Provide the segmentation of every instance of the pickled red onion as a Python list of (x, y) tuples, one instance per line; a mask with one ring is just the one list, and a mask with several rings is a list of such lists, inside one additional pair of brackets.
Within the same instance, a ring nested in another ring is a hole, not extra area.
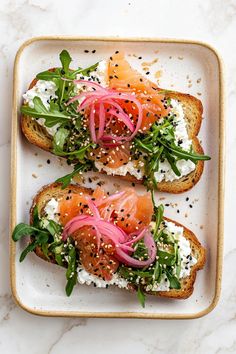
[(135, 259), (125, 252), (120, 248), (116, 248), (116, 258), (121, 262), (129, 266), (138, 268), (142, 268), (148, 266), (152, 263), (154, 262), (156, 255), (156, 251), (157, 251), (155, 242), (154, 241), (153, 237), (150, 231), (146, 231), (146, 232), (143, 239), (144, 243), (148, 250), (148, 254), (149, 258), (147, 260), (141, 261), (137, 259)]
[[(97, 241), (97, 246), (99, 250), (102, 237), (106, 238), (110, 240), (114, 243), (115, 247), (115, 252), (114, 256), (122, 263), (129, 266), (138, 268), (142, 268), (151, 264), (155, 260), (156, 254), (156, 245), (152, 235), (148, 228), (144, 228), (135, 235), (134, 233), (131, 235), (126, 234), (121, 228), (108, 221), (101, 219), (97, 207), (92, 200), (88, 200), (88, 204), (91, 211), (92, 211), (93, 215), (81, 215), (77, 216), (72, 219), (66, 224), (62, 235), (62, 239), (66, 242), (67, 237), (80, 229), (85, 226), (90, 226), (95, 230)], [(134, 258), (130, 255), (136, 250), (132, 246), (133, 244), (143, 238), (144, 243), (147, 248), (149, 258), (143, 261)]]
[[(107, 116), (106, 114), (104, 105), (107, 105), (111, 108), (108, 107), (109, 119), (113, 116), (121, 121), (125, 124), (132, 134), (120, 137), (115, 136), (120, 139), (111, 138), (116, 141), (112, 143), (113, 146), (117, 146), (124, 141), (130, 141), (138, 132), (141, 126), (142, 120), (143, 111), (142, 106), (138, 99), (132, 94), (123, 93), (107, 88), (103, 87), (97, 83), (89, 81), (83, 80), (75, 80), (74, 83), (83, 85), (93, 89), (95, 91), (90, 91), (82, 93), (72, 98), (68, 101), (67, 105), (76, 101), (77, 100), (79, 101), (83, 99), (79, 104), (77, 108), (77, 113), (90, 107), (89, 121), (90, 119), (89, 126), (92, 140), (97, 143), (98, 141), (103, 142), (106, 146), (111, 145), (110, 143), (106, 143), (104, 138), (106, 125), (106, 120)], [(138, 115), (136, 124), (133, 123), (130, 117), (123, 109), (118, 102), (120, 100), (128, 100), (137, 107), (138, 111)], [(96, 136), (95, 125), (95, 112), (98, 112), (99, 120), (99, 124), (98, 133)]]

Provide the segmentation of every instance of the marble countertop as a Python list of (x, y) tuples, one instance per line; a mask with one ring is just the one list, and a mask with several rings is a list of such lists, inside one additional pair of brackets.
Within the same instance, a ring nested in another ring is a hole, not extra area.
[[(69, 352), (78, 353), (91, 353), (95, 351), (99, 353), (169, 353), (173, 354), (194, 353), (215, 353), (219, 354), (236, 352), (236, 282), (235, 272), (236, 250), (234, 229), (235, 225), (236, 191), (236, 134), (236, 114), (236, 0), (199, 0), (189, 1), (159, 0), (137, 1), (131, 0), (108, 1), (102, 0), (71, 0), (71, 2), (46, 0), (2, 0), (0, 6), (0, 63), (1, 81), (0, 156), (0, 200), (1, 204), (0, 223), (0, 267), (1, 271), (0, 290), (0, 352), (14, 354), (57, 354)], [(12, 73), (15, 54), (20, 45), (28, 38), (41, 35), (58, 35), (127, 36), (182, 38), (200, 40), (210, 43), (219, 51), (224, 60), (226, 69), (226, 88), (227, 100), (226, 127), (227, 131), (226, 158), (225, 232), (224, 267), (221, 299), (215, 310), (204, 318), (189, 321), (92, 319), (44, 318), (31, 315), (16, 306), (12, 298), (9, 281), (9, 236), (8, 232), (10, 189), (10, 144)]]

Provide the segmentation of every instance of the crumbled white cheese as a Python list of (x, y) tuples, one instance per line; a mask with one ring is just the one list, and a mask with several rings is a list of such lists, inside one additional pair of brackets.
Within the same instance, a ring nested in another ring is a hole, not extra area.
[(179, 247), (179, 251), (181, 259), (181, 265), (180, 278), (184, 278), (190, 275), (191, 269), (191, 267), (197, 263), (197, 259), (191, 255), (191, 250), (190, 243), (185, 237), (181, 236), (178, 244), (180, 248)]
[[(174, 130), (175, 140), (176, 145), (178, 145), (186, 151), (190, 150), (192, 142), (188, 136), (187, 127), (184, 115), (183, 107), (181, 103), (176, 100), (172, 99), (171, 102), (172, 107), (173, 107), (171, 111), (175, 116), (173, 121), (175, 124)], [(196, 169), (196, 165), (192, 161), (183, 159), (178, 161), (177, 161), (176, 165), (180, 172), (180, 176), (177, 176), (172, 169), (171, 166), (167, 160), (159, 163), (159, 171), (155, 173), (155, 177), (157, 182), (166, 181), (172, 181), (180, 178), (187, 175)]]
[(49, 201), (45, 206), (44, 210), (46, 214), (46, 218), (49, 220), (52, 220), (58, 223), (59, 222), (59, 218), (57, 214), (58, 214), (59, 210), (58, 205), (59, 205), (58, 201), (54, 198), (53, 198), (49, 200)]
[(45, 107), (49, 109), (50, 101), (51, 99), (57, 98), (56, 94), (55, 94), (57, 87), (56, 89), (56, 84), (52, 81), (42, 80), (38, 80), (34, 86), (24, 94), (23, 93), (23, 97), (26, 103), (32, 108), (34, 108), (34, 104), (33, 101), (34, 97), (39, 97), (42, 101)]
[(105, 288), (108, 286), (112, 285), (116, 285), (120, 288), (127, 288), (128, 283), (125, 279), (120, 277), (117, 273), (115, 273), (110, 281), (106, 281), (94, 275), (89, 273), (84, 269), (80, 266), (79, 268), (78, 266), (78, 282), (81, 284), (88, 284), (86, 285), (96, 284), (96, 287), (101, 288)]
[(123, 165), (117, 168), (111, 168), (106, 166), (102, 163), (97, 161), (95, 161), (95, 166), (99, 171), (103, 171), (107, 173), (109, 175), (115, 175), (124, 176), (128, 173), (132, 175), (138, 179), (139, 180), (141, 180), (143, 178), (144, 174), (143, 162), (141, 160), (141, 164), (138, 163), (133, 161), (129, 161), (126, 165)]
[(172, 169), (171, 166), (167, 160), (164, 160), (162, 163), (160, 160), (159, 167), (159, 171), (155, 173), (155, 177), (157, 182), (160, 182), (164, 180), (167, 181), (173, 181), (191, 173), (196, 167), (196, 165), (190, 160), (177, 160), (176, 165), (179, 170), (181, 175), (177, 176)]
[(177, 124), (176, 125), (174, 129), (175, 141), (175, 142), (177, 146), (179, 142), (179, 146), (183, 149), (187, 151), (189, 151), (191, 147), (192, 142), (190, 138), (189, 140), (187, 129), (187, 126), (184, 113), (183, 107), (181, 103), (176, 100), (172, 99), (171, 100), (171, 107), (172, 105), (171, 113), (175, 115), (173, 122)]
[[(50, 105), (50, 101), (53, 99), (57, 98), (57, 96), (55, 93), (57, 88), (55, 83), (52, 81), (42, 80), (38, 80), (34, 86), (24, 94), (23, 95), (24, 101), (30, 106), (28, 107), (34, 108), (34, 104), (33, 101), (34, 97), (39, 97), (46, 108), (48, 109)], [(57, 124), (51, 128), (45, 127), (44, 122), (45, 124), (45, 119), (41, 118), (40, 118), (36, 120), (40, 125), (44, 126), (49, 134), (53, 136), (56, 132), (59, 125)]]

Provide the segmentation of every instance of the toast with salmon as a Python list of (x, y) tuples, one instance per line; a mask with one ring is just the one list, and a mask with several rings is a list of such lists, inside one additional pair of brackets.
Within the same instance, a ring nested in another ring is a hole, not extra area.
[(95, 191), (76, 185), (70, 185), (62, 190), (60, 183), (53, 183), (42, 188), (35, 197), (30, 212), (30, 225), (18, 224), (13, 233), (13, 240), (16, 241), (30, 234), (31, 240), (27, 247), (22, 253), (20, 258), (21, 262), (29, 251), (33, 251), (44, 260), (65, 267), (67, 280), (66, 293), (70, 295), (75, 284), (85, 284), (105, 288), (114, 285), (132, 291), (137, 291), (140, 302), (144, 305), (145, 294), (177, 299), (185, 299), (192, 294), (197, 271), (203, 268), (206, 259), (205, 250), (196, 237), (188, 228), (174, 221), (163, 216), (163, 206), (153, 206), (150, 192), (140, 196), (131, 187), (112, 195), (108, 194), (99, 186)]
[(70, 55), (64, 50), (60, 56), (63, 68), (55, 68), (38, 74), (29, 86), (29, 90), (23, 95), (24, 103), (21, 109), (21, 124), (22, 130), (29, 142), (58, 156), (66, 158), (69, 164), (74, 165), (74, 170), (71, 174), (71, 179), (67, 175), (65, 180), (69, 183), (76, 173), (88, 170), (93, 170), (122, 178), (137, 183), (143, 183), (150, 189), (156, 188), (160, 191), (171, 193), (181, 193), (190, 189), (198, 182), (203, 172), (204, 160), (208, 160), (197, 137), (201, 126), (203, 108), (200, 100), (190, 95), (159, 88), (156, 84), (148, 79), (132, 68), (122, 53), (117, 52), (108, 60), (104, 60), (86, 69), (73, 70), (69, 69)]

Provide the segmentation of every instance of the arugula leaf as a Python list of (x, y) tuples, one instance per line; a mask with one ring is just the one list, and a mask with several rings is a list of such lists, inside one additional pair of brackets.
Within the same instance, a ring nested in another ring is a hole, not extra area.
[(62, 256), (61, 253), (55, 253), (55, 259), (58, 265), (63, 266), (64, 266), (64, 261)]
[(176, 260), (175, 253), (171, 253), (163, 251), (159, 249), (157, 251), (158, 260), (160, 264), (165, 264), (169, 266), (170, 266), (174, 265)]
[(53, 153), (59, 156), (68, 156), (73, 157), (79, 160), (83, 160), (85, 157), (87, 151), (92, 145), (93, 147), (93, 143), (90, 143), (77, 150), (71, 151), (64, 151), (64, 146), (68, 137), (70, 133), (67, 129), (63, 128), (60, 128), (54, 136), (53, 143)]
[(153, 277), (154, 283), (156, 280), (157, 282), (160, 277), (161, 275), (162, 274), (160, 265), (158, 261), (156, 261), (154, 269)]
[(176, 145), (175, 139), (174, 126), (173, 124), (174, 116), (168, 116), (161, 122), (155, 122), (149, 131), (145, 133), (139, 133), (134, 140), (134, 144), (133, 153), (137, 155), (138, 159), (141, 151), (145, 154), (145, 163), (146, 177), (145, 184), (149, 189), (153, 189), (158, 188), (158, 184), (155, 177), (155, 172), (159, 172), (159, 162), (167, 159), (172, 169), (177, 176), (180, 176), (181, 174), (177, 166), (177, 161), (180, 159), (190, 160), (196, 164), (198, 160), (208, 160), (211, 158), (206, 155), (202, 155), (195, 153), (192, 151), (186, 151), (179, 146)]
[(28, 245), (23, 251), (20, 256), (20, 257), (19, 261), (22, 262), (30, 251), (31, 252), (37, 247), (38, 243), (35, 241), (33, 242), (28, 244)]
[(78, 74), (80, 74), (84, 76), (89, 76), (90, 74), (90, 72), (94, 71), (97, 67), (99, 63), (98, 61), (97, 63), (96, 63), (89, 67), (84, 69), (80, 68), (79, 68), (73, 72), (72, 76), (74, 77)]
[(12, 238), (15, 242), (21, 239), (22, 237), (34, 235), (38, 233), (42, 234), (46, 236), (47, 234), (48, 233), (39, 229), (24, 223), (19, 223), (15, 228), (12, 235)]
[(53, 220), (48, 220), (48, 222), (46, 226), (46, 228), (51, 235), (53, 236), (57, 235), (61, 233), (62, 229), (61, 225), (60, 225)]
[(170, 288), (173, 289), (181, 289), (181, 285), (179, 281), (176, 276), (175, 276), (168, 271), (166, 273), (168, 279), (170, 283)]
[(143, 150), (151, 153), (153, 152), (153, 146), (150, 144), (145, 144), (141, 139), (137, 138), (135, 138), (134, 141), (136, 145), (137, 146), (141, 147)]
[(77, 268), (76, 249), (71, 245), (70, 244), (71, 248), (69, 249), (68, 260), (68, 267), (66, 273), (67, 283), (65, 288), (67, 296), (70, 296), (75, 285), (77, 281)]
[(172, 169), (177, 176), (181, 176), (181, 173), (178, 168), (176, 164), (176, 160), (174, 156), (170, 155), (166, 150), (165, 155), (168, 161), (171, 166)]
[(80, 162), (75, 165), (74, 170), (70, 173), (56, 180), (56, 182), (62, 183), (62, 189), (66, 188), (70, 183), (74, 177), (74, 176), (80, 172), (84, 172), (88, 169), (92, 169), (90, 168), (93, 167), (93, 166), (91, 161), (87, 161), (86, 163), (80, 163)]
[(188, 152), (177, 146), (173, 143), (169, 144), (164, 141), (163, 139), (157, 138), (157, 141), (173, 153), (178, 157), (179, 157), (186, 160), (190, 160), (194, 162), (200, 160), (208, 160), (212, 159), (208, 156), (206, 155), (201, 155), (196, 153)]
[(69, 70), (70, 63), (72, 62), (72, 57), (71, 59), (70, 55), (67, 50), (63, 50), (60, 54), (60, 60), (62, 65), (63, 71), (64, 69), (64, 74), (68, 74)]
[(57, 124), (65, 123), (69, 120), (69, 116), (66, 112), (62, 112), (59, 110), (59, 106), (51, 101), (49, 110), (48, 111), (44, 105), (43, 106), (42, 100), (38, 97), (34, 97), (33, 101), (34, 105), (34, 108), (32, 108), (27, 105), (23, 105), (21, 108), (21, 112), (25, 115), (30, 116), (36, 118), (44, 118), (45, 120), (45, 126), (50, 127), (51, 127)]
[(135, 250), (133, 254), (133, 257), (137, 259), (141, 259), (145, 260), (148, 259), (148, 250), (143, 240), (141, 240), (137, 242), (134, 247)]
[(137, 295), (138, 299), (140, 303), (143, 308), (145, 307), (145, 301), (146, 297), (140, 285), (138, 286)]
[(150, 271), (144, 270), (135, 269), (129, 270), (131, 269), (125, 266), (121, 266), (119, 269), (119, 274), (123, 277), (129, 281), (135, 280), (139, 277), (144, 278), (152, 278), (152, 274)]
[(85, 69), (82, 69), (79, 73), (85, 76), (89, 76), (90, 74), (90, 72), (94, 71), (97, 67), (99, 63), (98, 61), (97, 63), (96, 63), (89, 67)]
[(155, 221), (156, 223), (153, 236), (156, 243), (158, 239), (159, 237), (159, 233), (160, 235), (159, 230), (160, 226), (163, 219), (164, 210), (164, 206), (162, 204), (157, 207), (155, 207)]
[(60, 79), (61, 77), (60, 73), (58, 73), (58, 70), (52, 71), (47, 70), (37, 74), (36, 77), (37, 79), (49, 81), (54, 81), (55, 83), (54, 79)]
[(60, 128), (56, 133), (53, 138), (53, 153), (57, 155), (59, 155), (62, 153), (64, 153), (63, 148), (65, 144), (66, 140), (69, 135), (69, 130), (68, 130), (64, 128)]

